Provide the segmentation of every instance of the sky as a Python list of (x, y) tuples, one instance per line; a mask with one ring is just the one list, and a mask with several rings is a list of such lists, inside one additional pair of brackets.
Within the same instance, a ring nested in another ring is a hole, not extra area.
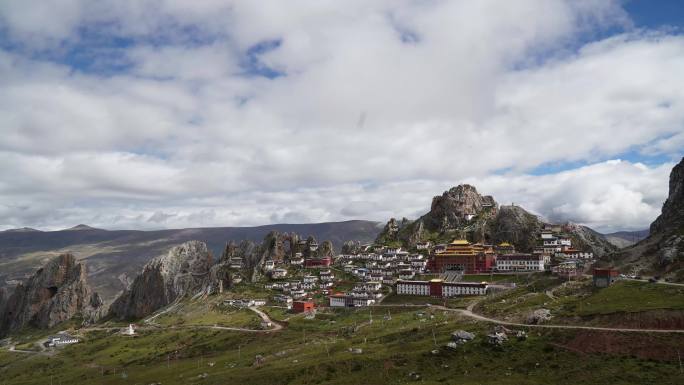
[(573, 221), (603, 232), (644, 229), (656, 218), (667, 195), (669, 171), (684, 156), (684, 5), (679, 1), (542, 0), (420, 1), (293, 1), (49, 0), (34, 2), (0, 1), (0, 230), (26, 226), (48, 231), (83, 224), (109, 229), (147, 229), (319, 222), (361, 219), (384, 221), (391, 217), (415, 218), (429, 210), (432, 197), (457, 184), (470, 183), (502, 204), (516, 203), (552, 222)]

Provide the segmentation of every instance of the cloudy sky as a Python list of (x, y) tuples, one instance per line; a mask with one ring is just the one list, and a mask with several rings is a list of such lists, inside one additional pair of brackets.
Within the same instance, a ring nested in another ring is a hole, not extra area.
[(36, 2), (0, 1), (0, 229), (27, 226), (42, 229), (59, 229), (82, 223), (105, 228), (162, 228), (251, 225), (365, 219), (383, 221), (392, 216), (414, 218), (428, 210), (432, 196), (466, 181), (505, 204), (516, 203), (553, 221), (571, 220), (604, 231), (645, 228), (658, 214), (666, 196), (669, 171), (684, 153), (684, 6), (678, 1), (523, 0), (517, 1), (279, 1), (47, 0)]

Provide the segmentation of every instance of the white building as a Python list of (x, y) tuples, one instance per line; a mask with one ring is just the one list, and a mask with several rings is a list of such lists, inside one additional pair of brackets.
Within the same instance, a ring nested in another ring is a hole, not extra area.
[(353, 290), (360, 291), (370, 291), (372, 292), (381, 290), (382, 284), (381, 286), (381, 282), (377, 281), (368, 281), (370, 282), (357, 283), (353, 289)]
[(54, 335), (49, 337), (46, 343), (47, 347), (55, 347), (73, 344), (80, 342), (77, 338), (65, 333), (59, 333), (61, 334)]
[(429, 296), (440, 297), (468, 296), (479, 295), (485, 295), (489, 286), (485, 283), (463, 282), (446, 282), (441, 279), (434, 279), (430, 281), (405, 281), (399, 280), (396, 284), (396, 294), (405, 295)]
[(590, 260), (594, 259), (593, 253), (591, 252), (585, 252), (573, 249), (570, 249), (556, 254), (557, 256), (569, 259), (579, 259)]
[(502, 254), (497, 256), (496, 263), (496, 269), (503, 272), (514, 271), (545, 271), (545, 264), (548, 263), (548, 256), (541, 254), (525, 254), (515, 253), (513, 254)]
[(264, 271), (270, 271), (274, 269), (275, 267), (275, 262), (272, 260), (268, 260), (264, 262), (264, 266), (263, 267)]
[(430, 287), (429, 282), (425, 281), (397, 281), (396, 286), (396, 290), (397, 294), (402, 295), (409, 295), (430, 296)]
[(273, 269), (271, 272), (271, 278), (276, 279), (280, 278), (284, 278), (286, 277), (288, 272), (287, 271), (286, 269), (282, 269), (278, 268), (279, 269)]
[(318, 277), (312, 275), (308, 275), (303, 277), (303, 282), (306, 283), (314, 283), (318, 281)]
[(355, 297), (343, 294), (336, 294), (329, 297), (329, 307), (363, 307), (373, 305), (375, 302), (375, 300), (371, 298)]

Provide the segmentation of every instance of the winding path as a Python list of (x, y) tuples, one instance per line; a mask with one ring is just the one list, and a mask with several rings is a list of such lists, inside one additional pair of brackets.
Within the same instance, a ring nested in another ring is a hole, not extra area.
[[(568, 325), (538, 324), (527, 324), (511, 322), (488, 317), (474, 313), (472, 310), (477, 303), (477, 301), (470, 304), (467, 309), (460, 309), (450, 308), (439, 305), (431, 305), (428, 307), (446, 311), (453, 312), (469, 318), (484, 322), (494, 323), (509, 326), (532, 328), (551, 329), (586, 330), (602, 331), (621, 332), (648, 333), (683, 334), (684, 330), (680, 329), (649, 329), (598, 327), (590, 326)], [(373, 305), (376, 307), (426, 307), (426, 305), (406, 304), (398, 304), (394, 305)]]

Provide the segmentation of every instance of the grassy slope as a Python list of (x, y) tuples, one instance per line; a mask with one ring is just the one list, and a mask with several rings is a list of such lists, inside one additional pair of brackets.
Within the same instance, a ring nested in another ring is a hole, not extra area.
[[(143, 384), (158, 382), (165, 384), (222, 383), (275, 384), (393, 384), (410, 382), (408, 373), (419, 372), (424, 384), (450, 383), (469, 384), (546, 384), (649, 383), (674, 384), (683, 381), (674, 360), (645, 360), (626, 355), (579, 354), (562, 347), (563, 342), (572, 337), (571, 332), (553, 332), (533, 333), (527, 341), (512, 341), (503, 348), (492, 348), (481, 341), (491, 326), (459, 318), (454, 314), (428, 309), (391, 308), (391, 321), (379, 315), (368, 325), (369, 310), (342, 310), (320, 315), (310, 321), (298, 315), (290, 318), (288, 328), (282, 332), (259, 335), (220, 331), (176, 329), (145, 331), (139, 338), (129, 338), (107, 332), (91, 332), (84, 343), (64, 348), (58, 355), (51, 357), (0, 353), (0, 377), (8, 384), (45, 384), (52, 374), (54, 383)], [(477, 332), (477, 339), (455, 352), (441, 348), (436, 355), (429, 352), (448, 341), (450, 333), (458, 328)], [(652, 344), (682, 343), (682, 339), (662, 342), (655, 335)], [(263, 365), (254, 365), (255, 355), (265, 356)], [(351, 347), (363, 348), (363, 354), (352, 354), (347, 350)], [(277, 310), (273, 317), (278, 318), (286, 315)], [(207, 373), (206, 380), (197, 379), (203, 373)], [(418, 316), (419, 311), (427, 313), (424, 317)]]
[(563, 313), (569, 315), (587, 316), (592, 315), (632, 312), (638, 312), (661, 309), (678, 310), (684, 309), (684, 287), (672, 286), (639, 282), (620, 281), (607, 288), (601, 289), (584, 289), (585, 295), (564, 297), (560, 300)]

